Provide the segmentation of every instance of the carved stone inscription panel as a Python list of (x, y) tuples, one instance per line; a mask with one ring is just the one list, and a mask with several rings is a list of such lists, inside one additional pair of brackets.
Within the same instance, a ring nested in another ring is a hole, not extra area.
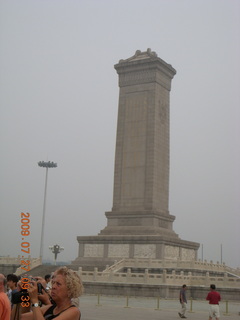
[(166, 245), (165, 248), (165, 252), (164, 256), (166, 259), (170, 259), (177, 260), (179, 258), (180, 250), (179, 252), (179, 247), (172, 246)]
[(195, 251), (192, 249), (190, 249), (182, 248), (182, 260), (195, 260)]
[(124, 205), (136, 206), (137, 205), (143, 205), (145, 188), (146, 143), (147, 133), (147, 94), (140, 92), (141, 93), (130, 94), (126, 96), (125, 107), (125, 115), (124, 140), (122, 154), (122, 187), (121, 194)]
[(151, 258), (155, 259), (156, 257), (156, 246), (155, 244), (151, 244), (145, 245), (138, 244), (134, 245), (134, 258)]
[(111, 258), (115, 258), (119, 257), (124, 258), (128, 258), (129, 256), (129, 244), (109, 244), (108, 249), (108, 257)]
[(85, 244), (84, 247), (84, 257), (103, 257), (104, 251), (104, 245), (102, 244)]

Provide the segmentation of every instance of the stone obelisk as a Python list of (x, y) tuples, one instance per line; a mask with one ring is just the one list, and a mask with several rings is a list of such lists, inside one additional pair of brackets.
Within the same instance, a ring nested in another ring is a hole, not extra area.
[(175, 217), (170, 215), (168, 210), (169, 196), (169, 99), (172, 79), (176, 72), (171, 66), (159, 58), (149, 49), (145, 52), (137, 51), (134, 56), (126, 60), (121, 60), (115, 67), (119, 75), (119, 84), (120, 90), (115, 161), (113, 207), (111, 212), (107, 213), (108, 225), (100, 234), (142, 234), (149, 235), (156, 234), (174, 237), (176, 236), (172, 229), (172, 223)]
[(107, 226), (96, 236), (81, 236), (77, 237), (79, 244), (79, 254), (75, 262), (87, 267), (91, 266), (102, 267), (119, 259), (128, 258), (173, 259), (193, 260), (197, 258), (198, 243), (182, 240), (173, 230), (173, 222), (175, 217), (169, 213), (169, 116), (171, 81), (176, 73), (175, 69), (158, 57), (156, 53), (149, 49), (144, 52), (136, 51), (135, 55), (125, 60), (120, 60), (115, 68), (119, 76), (119, 84), (120, 90), (119, 99), (114, 178), (113, 203), (112, 211), (106, 212)]

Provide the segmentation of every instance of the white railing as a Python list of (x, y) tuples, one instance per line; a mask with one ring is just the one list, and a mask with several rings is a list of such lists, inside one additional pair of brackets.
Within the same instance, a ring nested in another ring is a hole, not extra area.
[(209, 286), (212, 282), (218, 287), (226, 287), (233, 288), (240, 287), (240, 278), (229, 277), (225, 272), (223, 277), (217, 276), (209, 276), (209, 272), (206, 272), (205, 275), (197, 276), (193, 276), (191, 272), (189, 272), (186, 275), (183, 271), (179, 274), (176, 274), (174, 270), (171, 274), (167, 274), (165, 269), (162, 274), (149, 274), (147, 268), (144, 273), (131, 273), (130, 268), (126, 273), (114, 272), (113, 271), (107, 272), (99, 272), (96, 267), (95, 270), (91, 272), (87, 271), (83, 271), (79, 267), (79, 274), (83, 281), (90, 282), (122, 283), (142, 284), (157, 285), (165, 284), (168, 285), (182, 285), (183, 282), (189, 286)]
[(219, 262), (215, 263), (206, 261), (200, 261), (202, 260), (197, 261), (191, 260), (192, 261), (176, 260), (168, 260), (146, 259), (122, 259), (111, 266), (106, 268), (103, 272), (108, 272), (112, 271), (115, 272), (119, 271), (123, 268), (153, 268), (186, 269), (211, 271), (224, 272), (228, 272), (236, 275), (240, 275), (240, 269), (234, 269), (226, 266), (225, 263), (221, 264)]
[(1, 257), (0, 258), (0, 264), (16, 264), (16, 265), (20, 264), (20, 256), (16, 257), (18, 258), (14, 257), (7, 256), (3, 256)]
[[(210, 262), (196, 261), (175, 261), (144, 259), (122, 259), (111, 266), (106, 268), (103, 272), (99, 272), (97, 268), (94, 268), (94, 271), (84, 271), (79, 267), (79, 273), (83, 281), (94, 282), (119, 283), (145, 284), (154, 285), (159, 285), (163, 284), (170, 285), (181, 285), (185, 283), (190, 286), (208, 286), (212, 283), (215, 283), (219, 287), (226, 287), (233, 288), (240, 287), (240, 278), (238, 275), (239, 270), (229, 268), (222, 264)], [(152, 268), (162, 268), (163, 270), (161, 274), (152, 274), (147, 270)], [(146, 270), (144, 272), (140, 273), (131, 272), (131, 268), (135, 267)], [(210, 272), (221, 272), (224, 276), (210, 276)], [(192, 272), (197, 270), (201, 271), (202, 275), (192, 275)], [(124, 268), (127, 268), (127, 272), (118, 272)], [(172, 269), (172, 273), (167, 273), (166, 269)], [(228, 270), (232, 270), (231, 274)]]
[[(41, 259), (39, 258), (31, 258), (29, 255), (28, 259), (30, 262), (29, 266), (30, 266), (29, 270), (30, 270), (40, 265), (41, 265)], [(25, 273), (27, 272), (23, 270), (21, 266), (17, 268), (15, 273), (16, 275), (20, 275)]]
[[(20, 255), (17, 257), (12, 257), (8, 256), (0, 257), (0, 265), (16, 265), (16, 270), (15, 274), (18, 275), (20, 275), (26, 272), (21, 267), (21, 257)], [(29, 267), (30, 265), (30, 270), (40, 265), (41, 265), (41, 259), (39, 258), (33, 258), (29, 255), (28, 257), (23, 260), (29, 260), (30, 262)], [(25, 266), (26, 268), (26, 265)]]

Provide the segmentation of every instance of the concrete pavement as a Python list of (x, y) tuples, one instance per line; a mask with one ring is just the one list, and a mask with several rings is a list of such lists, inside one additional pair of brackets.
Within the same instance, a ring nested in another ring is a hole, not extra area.
[[(158, 301), (153, 298), (135, 298), (117, 297), (95, 296), (87, 296), (85, 295), (80, 298), (80, 308), (82, 315), (81, 320), (136, 320), (159, 320), (164, 319), (173, 320), (180, 319), (178, 313), (180, 305), (177, 301), (167, 300), (162, 300)], [(196, 320), (208, 320), (208, 304), (204, 301), (195, 301), (189, 306), (189, 309), (186, 313), (187, 319)], [(226, 315), (226, 306), (223, 302), (220, 306), (221, 316), (221, 320), (240, 320), (239, 310), (240, 312), (240, 303), (228, 303), (228, 312)]]

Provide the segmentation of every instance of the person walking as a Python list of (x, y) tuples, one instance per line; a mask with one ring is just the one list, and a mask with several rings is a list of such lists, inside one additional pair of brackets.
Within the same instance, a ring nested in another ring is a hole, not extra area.
[(209, 312), (209, 320), (211, 320), (215, 317), (216, 320), (219, 320), (220, 316), (219, 303), (221, 301), (221, 297), (219, 293), (219, 292), (216, 291), (216, 286), (213, 284), (211, 284), (210, 287), (210, 291), (205, 299), (209, 301), (209, 307), (210, 305)]
[(188, 318), (185, 315), (187, 307), (186, 309), (187, 302), (186, 293), (187, 288), (186, 284), (183, 284), (181, 289), (180, 292), (179, 300), (180, 298), (181, 309), (179, 313), (178, 311), (178, 315), (181, 317), (179, 318)]

